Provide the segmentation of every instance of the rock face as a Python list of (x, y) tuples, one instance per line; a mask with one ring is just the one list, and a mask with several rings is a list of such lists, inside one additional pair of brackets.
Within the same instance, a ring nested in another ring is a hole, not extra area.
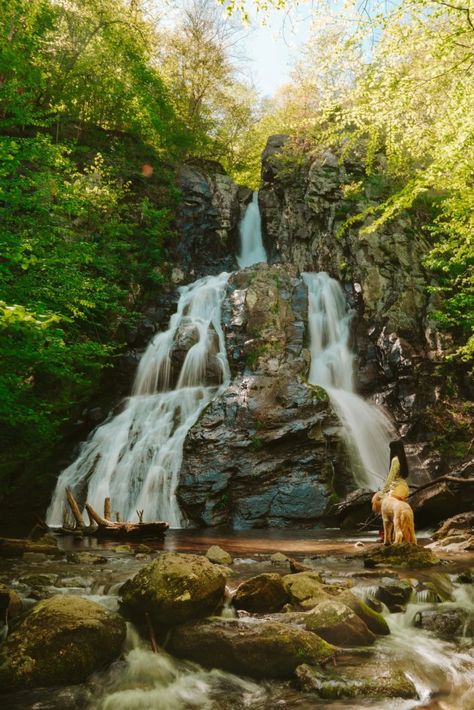
[(232, 378), (228, 387), (210, 404), (186, 439), (177, 496), (181, 507), (191, 520), (201, 525), (231, 524), (241, 528), (273, 526), (315, 526), (330, 508), (335, 494), (344, 495), (353, 484), (340, 434), (340, 426), (330, 407), (326, 393), (322, 390), (305, 384), (310, 357), (306, 345), (307, 333), (305, 327), (307, 303), (306, 289), (295, 268), (289, 265), (268, 266), (262, 264), (233, 274), (229, 279), (228, 294), (224, 306), (227, 352)]
[(333, 656), (335, 649), (313, 633), (273, 621), (254, 621), (231, 620), (227, 621), (198, 622), (176, 627), (171, 634), (168, 649), (177, 656), (193, 660), (208, 667), (215, 667), (239, 674), (260, 678), (290, 678), (297, 666), (302, 663), (316, 664), (326, 661)]
[(178, 220), (178, 225), (181, 237), (178, 251), (183, 271), (190, 276), (187, 281), (210, 274), (217, 274), (223, 271), (231, 271), (237, 268), (235, 256), (238, 250), (238, 224), (246, 203), (251, 199), (251, 191), (239, 188), (218, 164), (209, 162), (199, 165), (185, 164), (181, 169), (179, 180), (183, 195)]
[(144, 567), (131, 579), (124, 584), (120, 591), (123, 607), (135, 618), (143, 620), (147, 612), (151, 619), (158, 624), (170, 625), (183, 623), (187, 621), (205, 616), (215, 611), (218, 606), (223, 603), (225, 588), (225, 577), (221, 570), (205, 557), (187, 554), (163, 553), (157, 560)]
[[(271, 136), (263, 155), (262, 173), (263, 183), (259, 195), (264, 237), (271, 262), (290, 263), (301, 271), (326, 271), (345, 286), (355, 313), (354, 328), (354, 345), (358, 356), (356, 378), (359, 391), (385, 405), (394, 418), (402, 435), (414, 442), (408, 452), (416, 456), (417, 469), (424, 474), (417, 483), (444, 472), (447, 468), (446, 447), (436, 450), (435, 438), (442, 439), (445, 432), (437, 419), (438, 410), (446, 425), (446, 408), (441, 406), (440, 400), (453, 401), (441, 373), (436, 372), (435, 364), (444, 348), (449, 344), (436, 329), (431, 313), (438, 307), (436, 296), (428, 293), (429, 278), (423, 266), (423, 258), (429, 247), (425, 235), (407, 212), (366, 234), (360, 230), (371, 225), (372, 216), (341, 228), (349, 218), (381, 203), (385, 195), (383, 165), (368, 179), (358, 158), (349, 154), (343, 159), (327, 150), (317, 151), (292, 143), (284, 136)], [(462, 399), (466, 388), (458, 384), (458, 396)], [(455, 429), (454, 418), (447, 417)]]
[(106, 666), (119, 656), (125, 636), (125, 622), (120, 617), (94, 602), (73, 596), (55, 596), (38, 603), (24, 616), (0, 648), (0, 684), (3, 689), (18, 689), (30, 687), (73, 684), (85, 681), (91, 673)]

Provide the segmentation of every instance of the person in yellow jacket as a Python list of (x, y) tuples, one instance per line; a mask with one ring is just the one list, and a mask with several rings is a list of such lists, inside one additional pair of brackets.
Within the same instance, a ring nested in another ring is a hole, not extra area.
[(406, 480), (409, 474), (408, 466), (405, 452), (403, 444), (401, 440), (396, 440), (389, 443), (390, 453), (390, 466), (388, 475), (385, 483), (381, 491), (382, 495), (388, 493), (392, 496), (400, 500), (407, 500), (409, 493), (409, 489)]

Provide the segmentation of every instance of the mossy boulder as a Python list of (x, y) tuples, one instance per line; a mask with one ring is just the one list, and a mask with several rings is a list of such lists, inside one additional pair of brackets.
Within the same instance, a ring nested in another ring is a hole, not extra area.
[(206, 557), (213, 563), (223, 565), (229, 565), (233, 563), (233, 558), (229, 553), (219, 546), (213, 544), (206, 553)]
[(310, 609), (314, 607), (321, 601), (329, 597), (328, 592), (324, 585), (320, 576), (317, 572), (308, 571), (295, 574), (290, 574), (283, 577), (283, 585), (289, 596), (292, 604), (301, 609)]
[(233, 605), (236, 609), (241, 609), (255, 613), (271, 613), (280, 611), (285, 603), (289, 601), (289, 596), (283, 584), (281, 575), (274, 573), (264, 573), (249, 579), (241, 583), (236, 591), (232, 601)]
[(414, 625), (434, 633), (438, 637), (451, 641), (457, 637), (463, 637), (470, 638), (474, 637), (474, 615), (469, 610), (457, 607), (441, 607), (434, 609), (427, 609), (417, 612), (413, 620)]
[(354, 594), (348, 590), (341, 593), (337, 599), (351, 609), (366, 625), (371, 632), (377, 635), (390, 635), (390, 630), (388, 625), (382, 614), (371, 608)]
[(377, 546), (363, 554), (364, 567), (369, 568), (373, 568), (380, 565), (413, 569), (428, 568), (439, 564), (440, 560), (428, 549), (409, 543), (400, 543), (400, 544), (384, 546)]
[(370, 631), (364, 621), (342, 602), (336, 599), (322, 600), (315, 608), (305, 614), (304, 624), (306, 629), (315, 633), (328, 642), (341, 647), (367, 646), (373, 644), (376, 638), (375, 634)]
[(211, 614), (224, 600), (226, 577), (220, 568), (203, 556), (173, 553), (164, 553), (156, 560), (144, 567), (121, 587), (120, 592), (123, 606), (132, 617), (143, 621), (147, 612), (155, 623), (170, 625), (179, 624)]
[(6, 690), (43, 686), (74, 684), (84, 682), (90, 674), (108, 665), (120, 654), (126, 631), (125, 623), (122, 618), (96, 603), (79, 597), (57, 595), (38, 603), (22, 617), (0, 649), (0, 686)]
[(325, 699), (352, 698), (417, 698), (417, 692), (415, 686), (400, 669), (392, 668), (386, 664), (372, 662), (360, 665), (347, 667), (338, 667), (337, 671), (321, 670), (306, 664), (299, 666), (296, 671), (297, 683), (302, 690), (309, 692), (316, 692), (318, 696)]
[(327, 661), (334, 655), (335, 648), (313, 633), (274, 621), (258, 621), (252, 620), (205, 621), (179, 626), (173, 629), (170, 638), (168, 650), (178, 656), (192, 660), (211, 668), (216, 667), (234, 673), (247, 675), (258, 678), (290, 678), (301, 663), (315, 664)]

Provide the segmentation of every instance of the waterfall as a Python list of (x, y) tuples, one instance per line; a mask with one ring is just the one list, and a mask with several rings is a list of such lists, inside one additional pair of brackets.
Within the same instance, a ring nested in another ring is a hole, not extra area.
[(252, 201), (248, 206), (244, 216), (239, 226), (241, 249), (239, 256), (237, 258), (239, 268), (244, 268), (260, 262), (267, 262), (267, 257), (266, 252), (263, 246), (261, 228), (261, 220), (258, 202), (258, 192), (254, 191)]
[[(180, 527), (184, 523), (176, 498), (176, 491), (185, 437), (205, 407), (229, 381), (230, 377), (221, 322), (221, 306), (228, 279), (227, 272), (216, 276), (209, 276), (181, 288), (177, 310), (170, 320), (168, 330), (157, 335), (150, 343), (140, 362), (132, 392), (123, 411), (100, 426), (84, 444), (76, 461), (61, 473), (47, 515), (48, 524), (55, 527), (62, 524), (66, 486), (78, 492), (98, 511), (102, 508), (105, 497), (110, 497), (113, 511), (119, 511), (123, 520), (136, 520), (136, 510), (144, 510), (144, 520), (167, 520), (171, 527)], [(176, 339), (187, 335), (195, 342), (187, 351), (174, 389), (172, 381), (172, 363), (171, 356)], [(205, 373), (211, 365), (218, 373), (221, 385), (207, 386)]]
[(365, 401), (354, 392), (353, 379), (353, 364), (354, 356), (349, 347), (351, 313), (347, 306), (345, 296), (338, 282), (330, 277), (326, 272), (302, 274), (308, 289), (309, 312), (308, 316), (311, 351), (311, 362), (309, 381), (324, 388), (328, 393), (331, 403), (343, 426), (354, 478), (358, 486), (374, 489), (381, 487), (387, 475), (389, 459), (389, 442), (396, 437), (396, 432), (391, 422), (381, 409)]

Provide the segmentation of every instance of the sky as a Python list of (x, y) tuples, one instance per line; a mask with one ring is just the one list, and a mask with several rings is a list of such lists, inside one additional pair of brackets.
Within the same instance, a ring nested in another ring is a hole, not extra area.
[(273, 10), (265, 16), (265, 24), (261, 24), (263, 19), (256, 11), (251, 14), (250, 21), (249, 35), (244, 41), (243, 51), (249, 59), (249, 69), (252, 80), (261, 95), (271, 96), (281, 85), (288, 83), (290, 79), (291, 66), (297, 56), (297, 51), (307, 39), (310, 23), (308, 7), (301, 7), (290, 12)]

